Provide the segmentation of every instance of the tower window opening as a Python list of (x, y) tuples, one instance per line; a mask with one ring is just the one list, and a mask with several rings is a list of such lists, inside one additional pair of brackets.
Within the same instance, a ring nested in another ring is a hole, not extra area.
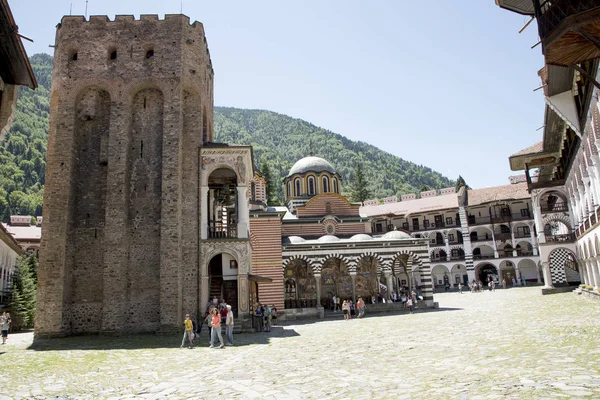
[(117, 58), (117, 50), (112, 50), (110, 53), (110, 60), (116, 60)]
[(154, 51), (153, 49), (149, 49), (146, 53), (146, 59), (152, 59), (154, 56)]
[(70, 54), (70, 60), (75, 61), (77, 61), (78, 57), (78, 53), (75, 51)]

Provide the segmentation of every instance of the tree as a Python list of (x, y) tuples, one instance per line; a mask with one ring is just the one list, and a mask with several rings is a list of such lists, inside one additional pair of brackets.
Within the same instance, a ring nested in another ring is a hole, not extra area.
[(456, 186), (455, 187), (457, 193), (463, 185), (464, 187), (465, 185), (466, 189), (471, 189), (466, 183), (464, 179), (460, 174), (456, 182)]
[(362, 165), (360, 162), (355, 165), (355, 175), (354, 180), (350, 188), (350, 193), (351, 201), (356, 202), (360, 202), (363, 206), (365, 201), (371, 196), (371, 192), (368, 188), (368, 184), (363, 172)]
[(12, 290), (10, 294), (9, 307), (12, 319), (12, 325), (15, 330), (20, 330), (27, 327), (32, 327), (34, 322), (36, 302), (36, 294), (37, 258), (35, 254), (30, 254), (20, 258), (17, 269), (13, 277)]
[(433, 189), (430, 186), (426, 185), (422, 185), (420, 189), (420, 192), (423, 192), (428, 191)]
[(273, 174), (270, 166), (268, 162), (263, 162), (260, 169), (263, 176), (266, 182), (266, 187), (267, 205), (279, 205), (281, 204), (280, 200), (277, 195), (277, 186), (274, 185), (273, 178)]

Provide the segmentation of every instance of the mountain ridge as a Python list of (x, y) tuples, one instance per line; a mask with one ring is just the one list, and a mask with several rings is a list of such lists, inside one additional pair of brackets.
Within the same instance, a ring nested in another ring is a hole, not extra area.
[[(223, 106), (214, 106), (214, 140), (220, 142), (253, 145), (255, 159), (261, 168), (268, 166), (275, 192), (275, 198), (279, 203), (283, 197), (283, 179), (295, 162), (312, 153), (329, 161), (342, 177), (342, 193), (347, 195), (354, 176), (355, 166), (360, 163), (370, 184), (371, 198), (380, 198), (407, 193), (417, 193), (423, 189), (454, 186), (454, 182), (431, 168), (408, 161), (365, 142), (351, 140), (342, 135), (320, 127), (302, 119), (263, 109), (245, 109)], [(13, 121), (0, 145), (0, 218), (7, 222), (11, 214), (41, 216), (45, 174), (45, 165), (48, 130), (51, 76), (53, 57), (44, 53), (31, 56), (30, 60), (39, 85), (38, 89), (20, 88)]]

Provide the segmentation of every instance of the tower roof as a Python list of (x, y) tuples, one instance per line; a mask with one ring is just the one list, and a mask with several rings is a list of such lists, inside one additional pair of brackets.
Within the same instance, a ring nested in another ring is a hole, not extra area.
[(309, 156), (301, 159), (296, 162), (289, 171), (288, 176), (296, 174), (303, 173), (310, 171), (317, 172), (321, 172), (325, 171), (333, 174), (335, 171), (333, 167), (329, 162), (322, 158), (313, 156)]

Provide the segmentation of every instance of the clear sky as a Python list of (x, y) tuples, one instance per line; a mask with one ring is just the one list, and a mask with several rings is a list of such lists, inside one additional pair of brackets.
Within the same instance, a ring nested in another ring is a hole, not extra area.
[[(430, 167), (453, 179), (460, 175), (474, 188), (507, 184), (510, 172), (507, 156), (542, 139), (543, 101), (541, 91), (532, 92), (541, 84), (536, 72), (544, 65), (540, 47), (530, 48), (538, 39), (535, 23), (518, 35), (527, 18), (498, 8), (492, 0), (429, 1), (387, 0), (254, 0), (207, 1), (183, 0), (183, 13), (204, 24), (215, 73), (215, 105), (270, 110), (300, 118), (354, 140), (367, 142), (410, 161)], [(33, 38), (35, 43), (24, 42), (29, 55), (41, 52), (52, 53), (56, 25), (65, 14), (84, 15), (86, 0), (8, 0), (22, 35)], [(180, 13), (181, 3), (177, 0), (89, 0), (88, 15), (108, 15), (112, 20), (116, 14), (153, 14)]]

